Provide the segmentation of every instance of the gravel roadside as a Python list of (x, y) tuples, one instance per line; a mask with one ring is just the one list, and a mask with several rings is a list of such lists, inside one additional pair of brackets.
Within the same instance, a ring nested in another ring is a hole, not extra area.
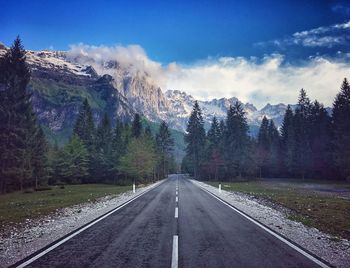
[(299, 222), (296, 222), (288, 219), (287, 211), (282, 208), (275, 207), (273, 208), (261, 203), (249, 196), (241, 193), (231, 192), (223, 190), (219, 193), (218, 188), (209, 185), (199, 181), (190, 180), (195, 184), (219, 196), (225, 201), (257, 220), (296, 243), (333, 265), (337, 267), (349, 267), (350, 259), (350, 241), (343, 239), (339, 240), (333, 236), (324, 233), (315, 228), (308, 227)]
[(114, 196), (106, 196), (93, 203), (86, 203), (77, 205), (59, 210), (52, 214), (37, 220), (33, 220), (27, 219), (26, 222), (17, 227), (9, 227), (8, 229), (0, 231), (0, 267), (7, 267), (26, 257), (69, 233), (90, 222), (120, 205), (130, 200), (136, 195), (140, 194), (160, 184), (162, 180), (153, 184), (143, 187), (137, 189), (135, 194), (130, 191)]

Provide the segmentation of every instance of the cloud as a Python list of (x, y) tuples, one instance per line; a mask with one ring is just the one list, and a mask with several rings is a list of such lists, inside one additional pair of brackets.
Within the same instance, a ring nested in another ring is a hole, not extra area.
[(259, 47), (274, 46), (282, 48), (293, 46), (314, 47), (319, 47), (332, 48), (336, 46), (343, 45), (348, 45), (350, 40), (350, 21), (340, 24), (336, 24), (328, 26), (324, 26), (305, 31), (297, 32), (287, 37), (280, 39), (271, 40), (266, 42), (261, 42), (254, 44)]
[[(136, 45), (123, 47), (89, 46), (80, 44), (72, 46), (68, 55), (86, 64), (90, 64), (97, 68), (100, 74), (113, 72), (113, 69), (106, 68), (106, 63), (112, 60), (117, 61), (123, 66), (136, 72), (141, 72), (149, 74), (153, 81), (161, 86), (163, 90), (172, 89), (182, 90), (201, 100), (208, 100), (213, 98), (236, 97), (244, 102), (250, 102), (260, 108), (268, 102), (273, 103), (295, 103), (301, 88), (305, 88), (311, 99), (316, 99), (328, 106), (331, 105), (343, 79), (350, 74), (350, 64), (345, 61), (320, 57), (310, 58), (301, 65), (293, 65), (286, 62), (282, 54), (272, 54), (262, 58), (226, 57), (205, 59), (191, 64), (179, 64), (175, 62), (165, 65), (150, 59), (142, 48)], [(348, 54), (342, 54), (340, 58), (348, 58)]]
[(259, 62), (253, 59), (237, 58), (221, 58), (214, 62), (192, 66), (177, 66), (178, 76), (172, 74), (172, 77), (168, 79), (168, 88), (177, 89), (182, 89), (187, 92), (200, 99), (207, 99), (225, 97), (236, 97), (244, 102), (250, 102), (260, 107), (264, 106), (267, 102), (274, 103), (296, 103), (300, 88), (305, 88), (312, 99), (317, 99), (327, 105), (331, 105), (335, 96), (338, 91), (343, 78), (350, 74), (350, 67), (347, 63), (332, 61), (321, 57), (311, 59), (302, 66), (297, 66), (284, 64), (282, 55), (271, 55), (264, 58)]
[(110, 47), (101, 45), (102, 46), (93, 46), (80, 43), (81, 44), (71, 45), (67, 54), (68, 58), (73, 59), (79, 63), (82, 64), (92, 65), (99, 74), (108, 74), (115, 75), (115, 68), (107, 68), (116, 61), (123, 68), (128, 70), (130, 72), (137, 73), (135, 72), (147, 73), (148, 77), (161, 82), (163, 75), (163, 69), (161, 64), (150, 59), (142, 47), (138, 45), (121, 46), (119, 45)]

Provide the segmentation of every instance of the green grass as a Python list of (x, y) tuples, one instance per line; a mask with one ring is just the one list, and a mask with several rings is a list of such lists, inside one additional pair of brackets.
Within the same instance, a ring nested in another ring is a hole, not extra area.
[(17, 192), (1, 195), (0, 196), (0, 226), (3, 225), (14, 224), (24, 222), (27, 218), (34, 219), (51, 213), (58, 209), (63, 208), (82, 203), (90, 202), (94, 202), (98, 199), (105, 196), (110, 195), (114, 196), (132, 189), (132, 186), (121, 186), (98, 184), (85, 184), (81, 185), (69, 185), (62, 189), (57, 186), (53, 186), (52, 190), (29, 193)]
[[(287, 186), (277, 185), (279, 183), (259, 181), (250, 181), (248, 182), (222, 182), (222, 189), (236, 192), (240, 192), (271, 201), (290, 209), (291, 213), (287, 217), (293, 220), (301, 222), (305, 225), (318, 228), (320, 230), (343, 238), (350, 239), (350, 200), (339, 196), (320, 193), (306, 189), (299, 189), (300, 182), (291, 181)], [(218, 187), (219, 182), (206, 182), (213, 186)], [(333, 183), (329, 183), (334, 187), (340, 186), (343, 184)], [(343, 185), (347, 189), (350, 185)]]

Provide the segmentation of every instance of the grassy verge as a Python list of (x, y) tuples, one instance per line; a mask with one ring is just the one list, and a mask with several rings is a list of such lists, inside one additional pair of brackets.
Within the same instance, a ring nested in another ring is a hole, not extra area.
[[(282, 187), (274, 185), (273, 183), (266, 183), (258, 181), (252, 181), (248, 182), (240, 182), (222, 183), (222, 189), (229, 191), (239, 192), (247, 194), (273, 202), (288, 208), (292, 211), (289, 218), (303, 223), (305, 225), (318, 228), (320, 230), (343, 238), (350, 239), (350, 200), (336, 196), (326, 195), (309, 190), (294, 187), (293, 184), (297, 184), (299, 182), (292, 182), (287, 186)], [(213, 186), (218, 187), (219, 182), (206, 182)]]
[(58, 209), (86, 202), (93, 202), (102, 197), (109, 195), (116, 195), (132, 189), (132, 186), (121, 186), (97, 184), (85, 184), (83, 185), (69, 185), (62, 189), (57, 186), (52, 187), (52, 190), (29, 193), (18, 192), (0, 195), (0, 226), (19, 223), (23, 222), (27, 219), (34, 219), (50, 213)]

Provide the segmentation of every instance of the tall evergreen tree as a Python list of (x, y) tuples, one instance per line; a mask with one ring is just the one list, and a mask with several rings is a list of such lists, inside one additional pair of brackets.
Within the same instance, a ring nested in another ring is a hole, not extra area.
[(68, 144), (61, 150), (60, 149), (59, 157), (57, 165), (58, 177), (62, 182), (69, 183), (82, 183), (88, 175), (88, 152), (84, 144), (77, 135), (73, 135)]
[(296, 164), (296, 158), (295, 147), (296, 149), (295, 141), (294, 118), (294, 114), (289, 104), (285, 113), (281, 128), (281, 148), (283, 162), (282, 160), (282, 166), (285, 170), (285, 175), (290, 176), (292, 175), (295, 170)]
[(193, 173), (195, 178), (197, 179), (199, 174), (198, 175), (200, 165), (202, 160), (205, 146), (205, 138), (206, 138), (204, 126), (204, 122), (202, 116), (201, 110), (199, 106), (197, 100), (195, 103), (189, 119), (186, 131), (187, 133), (185, 136), (186, 148), (186, 152), (191, 161), (193, 165)]
[(219, 179), (219, 173), (222, 168), (224, 165), (224, 161), (222, 151), (221, 142), (222, 144), (223, 134), (220, 125), (215, 116), (214, 115), (212, 123), (207, 135), (208, 144), (207, 148), (206, 159), (207, 172), (209, 176), (214, 176), (215, 181)]
[(80, 109), (75, 125), (73, 129), (73, 134), (77, 135), (81, 140), (84, 144), (88, 151), (91, 153), (93, 152), (95, 133), (95, 128), (92, 111), (87, 99), (84, 99), (83, 103)]
[(112, 142), (113, 136), (110, 121), (107, 114), (105, 114), (99, 125), (96, 132), (95, 149), (94, 171), (94, 175), (95, 179), (102, 180), (107, 180), (112, 179), (113, 173), (114, 164), (113, 157)]
[(278, 131), (273, 121), (274, 120), (270, 120), (268, 128), (269, 147), (269, 151), (268, 160), (269, 176), (273, 176), (273, 177), (279, 174), (279, 169), (281, 165), (280, 160), (281, 157), (280, 152), (280, 136)]
[(341, 172), (342, 176), (348, 180), (350, 180), (350, 122), (350, 86), (347, 79), (345, 78), (341, 86), (340, 92), (336, 96), (333, 106), (333, 118), (334, 152), (334, 156), (335, 162)]
[(267, 175), (267, 168), (269, 149), (270, 145), (269, 134), (269, 123), (268, 119), (264, 116), (261, 123), (258, 134), (257, 141), (256, 158), (257, 164), (259, 168), (259, 172), (260, 178)]
[(0, 62), (0, 130), (0, 157), (1, 167), (0, 171), (1, 187), (0, 191), (5, 192), (10, 188), (13, 190), (27, 186), (33, 186), (33, 151), (35, 140), (35, 136), (38, 131), (36, 119), (31, 105), (30, 98), (26, 88), (30, 78), (30, 71), (26, 63), (26, 53), (22, 45), (19, 37), (17, 37), (10, 49), (6, 53)]
[(156, 143), (159, 151), (162, 164), (162, 166), (163, 176), (167, 176), (169, 165), (168, 167), (171, 158), (171, 154), (173, 150), (174, 143), (174, 139), (171, 136), (170, 130), (169, 130), (168, 126), (165, 121), (162, 121), (158, 132), (156, 136)]
[(250, 150), (249, 149), (248, 125), (246, 120), (245, 113), (241, 104), (236, 102), (234, 106), (230, 106), (230, 107), (227, 113), (226, 126), (225, 144), (226, 152), (226, 157), (225, 157), (228, 168), (229, 175), (240, 178), (246, 170), (245, 168), (248, 162), (249, 155), (248, 154)]
[(308, 98), (304, 89), (301, 89), (298, 104), (295, 112), (294, 119), (295, 148), (296, 158), (295, 156), (296, 164), (296, 168), (294, 171), (296, 175), (300, 175), (304, 179), (306, 174), (310, 171), (311, 159), (310, 134), (310, 120), (311, 104), (309, 98)]
[(331, 153), (331, 141), (332, 137), (331, 132), (331, 118), (325, 108), (316, 100), (312, 106), (310, 118), (310, 137), (311, 157), (310, 176), (317, 178), (325, 178), (331, 176), (336, 176), (335, 171)]
[(140, 137), (142, 133), (142, 127), (141, 118), (139, 114), (137, 112), (134, 117), (134, 119), (132, 123), (132, 136), (136, 138)]

